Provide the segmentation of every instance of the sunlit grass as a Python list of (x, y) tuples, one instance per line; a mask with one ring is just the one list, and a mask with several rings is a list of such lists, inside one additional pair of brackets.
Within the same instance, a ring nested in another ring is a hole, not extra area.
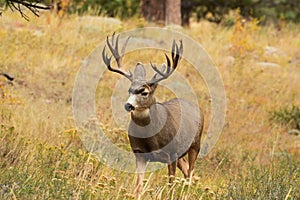
[[(113, 24), (97, 20), (87, 23), (90, 17), (66, 16), (63, 20), (45, 12), (40, 18), (31, 17), (29, 22), (22, 19), (15, 13), (6, 12), (1, 18), (0, 25), (1, 42), (0, 47), (0, 71), (14, 75), (13, 85), (7, 83), (6, 79), (0, 80), (0, 169), (0, 199), (70, 199), (133, 199), (136, 175), (113, 170), (99, 162), (95, 157), (86, 151), (78, 135), (72, 116), (72, 89), (76, 75), (81, 63), (97, 45), (113, 32), (153, 25), (138, 19), (134, 19)], [(273, 27), (263, 27), (247, 32), (247, 37), (253, 45), (250, 49), (244, 48), (246, 43), (232, 42), (233, 34), (239, 34), (234, 27), (223, 27), (203, 21), (199, 23), (192, 23), (190, 28), (182, 30), (205, 48), (217, 65), (223, 77), (227, 96), (227, 117), (225, 126), (216, 147), (206, 158), (197, 160), (194, 184), (189, 188), (178, 170), (175, 183), (168, 185), (167, 168), (145, 175), (144, 199), (297, 199), (300, 195), (299, 184), (299, 171), (300, 141), (299, 136), (288, 134), (286, 126), (280, 126), (269, 121), (269, 113), (289, 105), (300, 105), (299, 79), (300, 75), (299, 50), (300, 25), (286, 24), (280, 31)], [(113, 87), (119, 77), (106, 72), (97, 90), (97, 112), (101, 117), (101, 125), (112, 141), (128, 151), (129, 147), (125, 132), (116, 127), (111, 115), (110, 102)], [(194, 88), (207, 118), (210, 114), (209, 94), (203, 82), (183, 63), (177, 70), (186, 76)], [(150, 51), (140, 56), (138, 52), (126, 55), (126, 63), (131, 64), (137, 62), (137, 57), (142, 56), (144, 60), (159, 59), (164, 57), (152, 55)], [(263, 49), (267, 46), (275, 47), (285, 53), (279, 54), (266, 54)], [(157, 92), (159, 99), (168, 100), (165, 94), (170, 92), (160, 87)], [(281, 67), (261, 67), (256, 62), (274, 62)], [(244, 50), (237, 55), (239, 48)]]

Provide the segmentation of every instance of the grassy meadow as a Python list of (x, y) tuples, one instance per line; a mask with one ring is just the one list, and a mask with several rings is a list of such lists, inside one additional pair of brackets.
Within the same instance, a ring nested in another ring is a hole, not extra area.
[[(0, 199), (134, 199), (134, 193), (136, 178), (135, 174), (116, 171), (98, 162), (97, 158), (86, 151), (78, 135), (72, 116), (72, 91), (74, 82), (82, 61), (109, 35), (115, 32), (150, 26), (162, 26), (148, 23), (138, 17), (123, 21), (85, 16), (65, 16), (62, 20), (52, 13), (42, 13), (39, 19), (31, 15), (29, 23), (16, 14), (6, 10), (0, 18), (0, 71), (13, 75), (15, 79), (12, 83), (0, 76)], [(169, 186), (167, 176), (167, 167), (155, 172), (146, 174), (143, 199), (295, 199), (300, 199), (300, 135), (291, 131), (290, 126), (271, 120), (272, 113), (286, 107), (300, 106), (300, 25), (282, 23), (278, 26), (258, 26), (256, 19), (246, 22), (235, 15), (235, 25), (231, 27), (222, 26), (203, 21), (198, 23), (192, 22), (191, 26), (180, 30), (201, 44), (215, 62), (222, 76), (227, 96), (227, 110), (226, 123), (217, 144), (207, 157), (197, 160), (194, 183), (191, 187), (186, 184), (181, 173), (177, 170), (176, 181)], [(106, 73), (97, 90), (97, 112), (109, 138), (115, 143), (129, 148), (126, 132), (116, 127), (111, 115), (110, 100), (118, 75)], [(210, 98), (206, 87), (200, 76), (195, 74), (182, 62), (177, 70), (190, 81), (198, 96), (199, 103), (203, 109), (208, 123), (210, 115)], [(135, 52), (125, 55), (124, 66), (133, 66), (137, 61), (164, 60), (162, 54), (150, 52)], [(166, 93), (170, 92), (158, 87), (157, 96), (166, 101)]]

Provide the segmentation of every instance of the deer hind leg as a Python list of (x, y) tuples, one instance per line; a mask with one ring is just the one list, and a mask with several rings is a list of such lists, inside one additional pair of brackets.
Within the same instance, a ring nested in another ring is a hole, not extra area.
[(172, 162), (174, 163), (168, 164), (168, 171), (169, 179), (169, 183), (172, 183), (174, 181), (175, 177), (176, 168), (177, 164), (177, 159), (176, 161)]
[(195, 161), (196, 161), (199, 151), (199, 149), (195, 149), (191, 148), (188, 152), (188, 160), (189, 164), (188, 175), (189, 180), (190, 178), (190, 182), (191, 184), (193, 174), (194, 172)]
[(137, 178), (137, 182), (135, 191), (136, 193), (136, 199), (139, 200), (141, 199), (141, 195), (143, 187), (143, 181), (146, 168), (146, 163), (147, 165), (146, 159), (141, 156), (136, 155), (136, 169), (138, 177)]
[(185, 180), (187, 177), (188, 179), (188, 170), (189, 166), (188, 163), (184, 157), (183, 157), (179, 159), (178, 158), (177, 166), (182, 172), (184, 175)]

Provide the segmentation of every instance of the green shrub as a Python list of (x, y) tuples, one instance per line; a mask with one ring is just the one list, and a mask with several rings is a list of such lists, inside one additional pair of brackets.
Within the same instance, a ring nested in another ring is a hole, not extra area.
[(270, 112), (270, 120), (280, 124), (287, 125), (289, 128), (294, 129), (300, 130), (300, 107), (293, 105), (292, 107), (288, 107), (280, 108), (279, 110)]
[(274, 162), (262, 168), (254, 165), (250, 167), (246, 174), (240, 173), (232, 177), (229, 184), (227, 189), (228, 193), (220, 199), (298, 199), (300, 192), (297, 182), (299, 175), (299, 163), (298, 159), (286, 152), (280, 152), (274, 157), (276, 157)]
[(100, 15), (104, 15), (110, 17), (119, 17), (122, 19), (131, 17), (139, 13), (139, 10), (140, 0), (87, 0), (83, 2), (79, 0), (74, 0), (69, 7), (69, 12), (73, 13), (78, 12), (76, 13), (83, 14), (91, 11), (95, 12), (92, 14)]

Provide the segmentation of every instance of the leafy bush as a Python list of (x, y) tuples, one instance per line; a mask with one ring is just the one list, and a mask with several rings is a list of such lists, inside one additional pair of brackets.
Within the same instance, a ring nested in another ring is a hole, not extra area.
[(240, 15), (240, 11), (238, 8), (237, 10), (234, 14), (234, 31), (230, 39), (230, 42), (232, 45), (230, 49), (232, 53), (235, 57), (243, 57), (258, 48), (259, 48), (259, 46), (255, 40), (255, 39), (254, 35), (258, 32), (259, 28), (258, 24), (259, 22), (257, 19), (251, 18), (248, 20), (242, 19), (244, 18)]
[(73, 13), (78, 12), (79, 14), (83, 14), (92, 10), (96, 15), (105, 15), (111, 17), (129, 18), (137, 14), (138, 14), (139, 10), (140, 0), (88, 0), (84, 1), (76, 0), (71, 3), (71, 4), (69, 8), (69, 12)]
[(248, 19), (251, 17), (262, 19), (266, 21), (275, 21), (275, 22), (279, 19), (296, 22), (299, 21), (300, 15), (300, 10), (299, 3), (300, 5), (300, 0), (264, 0), (260, 1), (254, 0), (235, 0), (225, 1), (217, 0), (219, 1), (212, 0), (208, 0), (204, 1), (200, 0), (181, 0), (184, 2), (190, 2), (194, 5), (193, 12), (195, 12), (199, 21), (200, 18), (206, 18), (211, 21), (216, 22), (221, 22), (226, 14), (228, 14), (230, 10), (234, 10), (239, 8), (242, 16)]
[(291, 128), (294, 129), (300, 130), (300, 108), (294, 105), (291, 107), (285, 107), (278, 110), (270, 113), (270, 119), (275, 122), (277, 123), (286, 125)]

